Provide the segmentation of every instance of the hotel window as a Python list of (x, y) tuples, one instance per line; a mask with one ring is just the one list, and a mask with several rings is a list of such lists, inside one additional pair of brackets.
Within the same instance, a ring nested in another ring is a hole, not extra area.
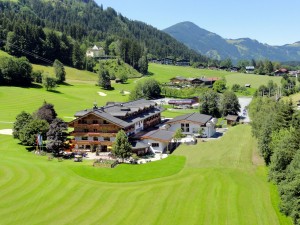
[(94, 132), (97, 132), (97, 129), (94, 129)]
[(80, 139), (84, 140), (88, 140), (88, 137), (83, 137)]
[(186, 127), (190, 127), (189, 126), (188, 122), (187, 124), (185, 124)]
[(98, 124), (98, 121), (97, 120), (93, 120), (93, 124)]
[(110, 137), (104, 137), (104, 141), (110, 141)]
[(152, 143), (151, 146), (154, 147), (159, 147), (159, 143)]
[(182, 129), (184, 126), (184, 124), (182, 122), (181, 125)]
[(94, 142), (95, 141), (98, 141), (98, 137), (93, 137)]
[(84, 129), (85, 134), (86, 133), (90, 131), (88, 129)]

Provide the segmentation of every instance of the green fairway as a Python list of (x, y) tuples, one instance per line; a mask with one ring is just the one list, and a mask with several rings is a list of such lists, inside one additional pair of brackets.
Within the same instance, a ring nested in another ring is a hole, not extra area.
[[(252, 225), (259, 224), (263, 225), (292, 224), (290, 220), (281, 215), (278, 210), (278, 196), (274, 187), (267, 182), (266, 169), (259, 161), (254, 159), (256, 147), (255, 141), (251, 136), (250, 126), (242, 125), (232, 128), (220, 139), (207, 142), (200, 142), (194, 146), (181, 145), (169, 159), (158, 162), (159, 165), (150, 163), (142, 166), (148, 166), (140, 169), (157, 175), (155, 176), (145, 175), (146, 181), (130, 182), (136, 176), (140, 176), (136, 169), (139, 165), (129, 168), (122, 178), (123, 183), (107, 183), (96, 181), (102, 179), (100, 174), (96, 180), (98, 171), (88, 171), (88, 176), (84, 176), (85, 172), (81, 164), (69, 161), (59, 162), (55, 160), (49, 161), (44, 157), (35, 155), (27, 151), (9, 136), (0, 135), (0, 208), (1, 224), (127, 224), (201, 224), (220, 225), (225, 224), (236, 225), (247, 224)], [(186, 160), (184, 168), (178, 173), (179, 167), (174, 175), (165, 177), (165, 172), (159, 171), (160, 169), (170, 171), (163, 166), (175, 167), (182, 158), (183, 155)], [(111, 170), (110, 174), (116, 178), (126, 167), (122, 167)]]

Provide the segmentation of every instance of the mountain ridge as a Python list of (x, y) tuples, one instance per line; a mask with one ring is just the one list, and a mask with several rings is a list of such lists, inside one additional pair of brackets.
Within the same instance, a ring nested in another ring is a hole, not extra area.
[(234, 62), (243, 59), (259, 59), (257, 60), (268, 59), (274, 61), (300, 61), (300, 41), (291, 44), (287, 44), (280, 46), (274, 46), (262, 43), (257, 40), (248, 38), (226, 39), (217, 34), (204, 29), (189, 21), (178, 23), (163, 30), (165, 32), (195, 51), (199, 53), (215, 59), (222, 60), (222, 59), (231, 58)]

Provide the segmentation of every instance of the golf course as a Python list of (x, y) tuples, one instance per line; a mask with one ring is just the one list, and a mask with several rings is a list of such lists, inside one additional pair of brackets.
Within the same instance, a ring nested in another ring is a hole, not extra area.
[[(0, 135), (0, 224), (20, 224), (24, 225), (45, 224), (129, 224), (157, 224), (244, 225), (281, 225), (293, 223), (279, 212), (279, 198), (276, 187), (267, 181), (267, 169), (257, 152), (256, 140), (252, 138), (250, 125), (241, 124), (230, 128), (218, 139), (203, 142), (199, 140), (197, 145), (180, 145), (167, 159), (140, 165), (119, 165), (113, 169), (91, 167), (93, 162), (85, 159), (82, 163), (76, 163), (71, 160), (64, 160), (60, 162), (56, 159), (48, 160), (48, 157), (34, 154), (10, 135)], [(66, 83), (53, 91), (47, 91), (39, 85), (31, 88), (9, 87), (0, 87), (0, 129), (11, 129), (16, 116), (23, 110), (32, 113), (46, 101), (53, 104), (60, 118), (70, 121), (76, 111), (92, 107), (93, 101), (102, 106), (107, 101), (127, 101), (129, 96), (120, 94), (120, 90), (129, 91), (134, 87), (136, 79), (131, 79), (125, 84), (113, 84), (114, 90), (104, 91), (95, 85), (98, 76), (91, 74), (80, 74), (80, 71), (68, 69)], [(163, 82), (163, 76), (180, 75), (192, 77), (191, 72), (183, 72), (182, 68), (156, 65), (151, 64), (149, 69), (153, 73), (152, 77)], [(230, 73), (220, 74), (211, 72), (207, 76), (224, 76), (230, 81)], [(173, 72), (164, 72), (164, 68), (172, 68)], [(204, 75), (207, 71), (192, 69)], [(243, 74), (234, 74), (234, 76), (246, 76)], [(102, 91), (107, 95), (98, 95)]]

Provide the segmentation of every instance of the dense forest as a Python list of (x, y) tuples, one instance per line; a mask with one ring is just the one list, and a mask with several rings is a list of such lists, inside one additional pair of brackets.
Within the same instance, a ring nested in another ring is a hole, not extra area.
[(18, 2), (0, 2), (0, 25), (2, 29), (0, 31), (0, 46), (11, 54), (18, 56), (26, 54), (30, 61), (41, 61), (45, 62), (57, 59), (64, 63), (81, 69), (85, 63), (84, 54), (87, 48), (96, 43), (102, 43), (106, 54), (114, 55), (118, 55), (127, 63), (138, 69), (138, 61), (142, 56), (154, 58), (163, 58), (169, 56), (179, 59), (184, 58), (199, 62), (206, 62), (207, 58), (196, 53), (163, 32), (142, 22), (132, 21), (121, 15), (111, 8), (104, 9), (91, 0), (79, 1), (75, 0), (59, 1), (21, 0)]
[(269, 168), (269, 179), (273, 182), (278, 185), (279, 193), (281, 200), (280, 209), (284, 214), (292, 217), (295, 224), (300, 224), (300, 211), (299, 204), (300, 198), (299, 194), (300, 182), (299, 176), (300, 172), (299, 162), (300, 152), (300, 117), (299, 112), (295, 110), (291, 101), (276, 101), (274, 97), (258, 97), (254, 98), (249, 107), (249, 112), (252, 119), (252, 135), (257, 138), (260, 152)]

